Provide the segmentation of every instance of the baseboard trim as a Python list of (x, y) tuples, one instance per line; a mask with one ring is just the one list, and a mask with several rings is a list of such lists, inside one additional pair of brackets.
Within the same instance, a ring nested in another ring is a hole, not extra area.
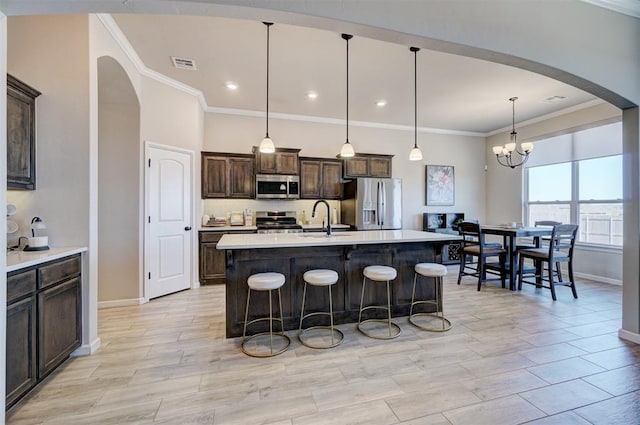
[[(594, 275), (584, 273), (574, 272), (575, 277), (587, 279), (609, 284), (620, 286), (622, 286), (622, 281), (620, 280)], [(563, 270), (563, 274), (565, 272), (564, 268)]]
[(627, 340), (633, 342), (637, 344), (640, 344), (640, 334), (631, 332), (621, 328), (620, 330), (619, 328), (618, 334), (619, 338)]
[(131, 299), (125, 299), (105, 301), (98, 302), (98, 309), (99, 309), (128, 306), (140, 305), (146, 302), (144, 298), (135, 298)]
[(86, 356), (93, 354), (101, 345), (101, 341), (99, 337), (93, 341), (89, 344), (83, 344), (70, 354), (71, 357), (75, 357)]

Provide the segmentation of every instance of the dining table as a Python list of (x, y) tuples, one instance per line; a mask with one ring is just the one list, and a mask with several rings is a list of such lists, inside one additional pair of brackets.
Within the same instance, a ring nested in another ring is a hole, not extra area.
[[(507, 251), (507, 255), (505, 267), (507, 272), (510, 290), (514, 291), (516, 288), (516, 276), (518, 268), (517, 259), (517, 238), (524, 237), (529, 237), (533, 238), (536, 247), (541, 247), (541, 237), (552, 235), (553, 227), (531, 227), (504, 225), (481, 225), (481, 234), (490, 235), (502, 236), (503, 240), (503, 245)], [(540, 261), (536, 266), (536, 276), (541, 276), (540, 266), (541, 267)], [(536, 277), (536, 281), (540, 278)]]

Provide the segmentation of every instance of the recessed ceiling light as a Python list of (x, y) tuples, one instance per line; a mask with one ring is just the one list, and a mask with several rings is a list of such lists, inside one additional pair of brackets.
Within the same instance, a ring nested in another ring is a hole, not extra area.
[(238, 84), (234, 82), (228, 81), (230, 82), (226, 82), (226, 87), (230, 90), (234, 90), (238, 89)]
[(381, 107), (383, 107), (387, 105), (387, 101), (383, 99), (376, 101), (376, 106)]
[(318, 93), (314, 91), (310, 91), (306, 93), (306, 97), (309, 99), (316, 99), (318, 97)]
[(564, 96), (559, 95), (556, 95), (543, 99), (543, 102), (548, 103), (553, 103), (561, 101), (566, 100), (566, 97)]

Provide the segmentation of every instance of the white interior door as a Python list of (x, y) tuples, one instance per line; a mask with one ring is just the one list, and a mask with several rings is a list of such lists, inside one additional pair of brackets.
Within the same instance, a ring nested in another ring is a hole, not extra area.
[(191, 280), (191, 261), (192, 257), (191, 244), (192, 232), (191, 228), (192, 166), (192, 156), (186, 153), (149, 145), (147, 158), (148, 182), (148, 214), (147, 219), (149, 231), (149, 249), (147, 274), (148, 284), (148, 298), (154, 298), (189, 288)]

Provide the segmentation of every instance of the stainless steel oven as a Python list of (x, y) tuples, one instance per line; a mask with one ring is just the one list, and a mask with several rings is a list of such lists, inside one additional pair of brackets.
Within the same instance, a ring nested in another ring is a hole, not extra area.
[(256, 198), (279, 199), (297, 199), (300, 197), (299, 176), (295, 175), (270, 175), (258, 174), (256, 177)]

